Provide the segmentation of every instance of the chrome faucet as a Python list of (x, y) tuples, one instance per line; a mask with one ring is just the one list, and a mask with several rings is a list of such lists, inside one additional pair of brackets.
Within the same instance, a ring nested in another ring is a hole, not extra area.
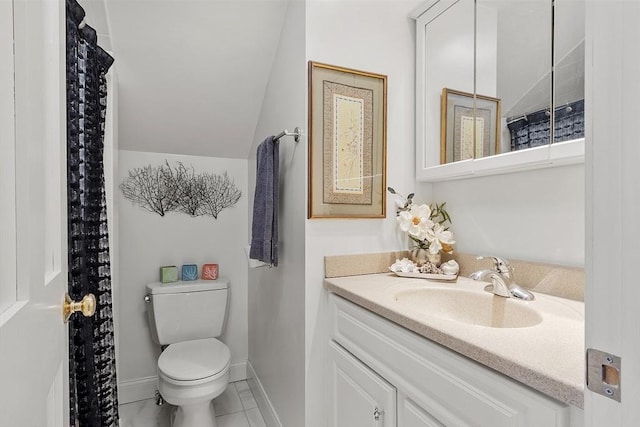
[[(514, 269), (506, 260), (496, 257), (486, 257), (494, 260), (494, 270), (485, 269), (474, 272), (469, 277), (474, 280), (483, 281), (490, 280), (492, 284), (485, 286), (485, 290), (499, 296), (508, 298), (513, 297), (528, 301), (534, 300), (534, 295), (529, 291), (516, 284), (513, 278)], [(477, 256), (478, 261), (486, 258), (482, 256)]]

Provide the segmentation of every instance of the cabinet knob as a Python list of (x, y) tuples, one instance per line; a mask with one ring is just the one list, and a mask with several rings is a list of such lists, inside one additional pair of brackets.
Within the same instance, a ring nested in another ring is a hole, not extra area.
[(373, 414), (374, 419), (375, 421), (379, 421), (381, 416), (384, 415), (384, 411), (380, 411), (378, 407), (375, 407)]

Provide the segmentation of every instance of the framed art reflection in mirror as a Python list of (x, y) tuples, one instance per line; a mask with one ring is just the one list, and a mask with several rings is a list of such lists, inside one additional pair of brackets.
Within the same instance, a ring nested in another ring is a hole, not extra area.
[(441, 99), (441, 164), (449, 163), (464, 160), (491, 156), (500, 152), (500, 99), (449, 89), (443, 87)]

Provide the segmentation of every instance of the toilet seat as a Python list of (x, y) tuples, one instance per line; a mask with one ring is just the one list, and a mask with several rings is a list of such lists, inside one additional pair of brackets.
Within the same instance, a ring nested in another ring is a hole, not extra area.
[(164, 379), (174, 384), (185, 383), (197, 383), (214, 380), (218, 377), (226, 374), (230, 365), (231, 357), (229, 348), (222, 342), (214, 338), (196, 340), (180, 342), (169, 345), (161, 354), (158, 360), (158, 371)]

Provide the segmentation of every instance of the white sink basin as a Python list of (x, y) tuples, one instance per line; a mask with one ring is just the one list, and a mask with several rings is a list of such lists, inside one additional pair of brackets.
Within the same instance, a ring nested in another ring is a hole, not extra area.
[(423, 312), (429, 315), (466, 324), (494, 328), (525, 328), (540, 324), (543, 319), (539, 312), (528, 306), (526, 302), (510, 298), (499, 297), (484, 291), (475, 291), (456, 289), (434, 288), (425, 288), (398, 292), (395, 296), (395, 301), (400, 305), (412, 310)]

